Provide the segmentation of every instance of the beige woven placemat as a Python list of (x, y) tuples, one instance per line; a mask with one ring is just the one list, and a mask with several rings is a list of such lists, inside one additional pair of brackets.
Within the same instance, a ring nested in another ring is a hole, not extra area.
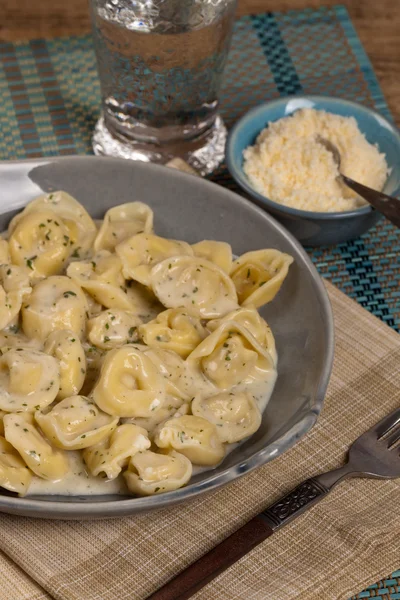
[[(74, 522), (43, 521), (3, 515), (0, 519), (0, 567), (2, 575), (0, 600), (141, 600), (284, 492), (307, 477), (340, 464), (351, 441), (380, 418), (400, 404), (400, 337), (386, 326), (328, 283), (336, 324), (336, 359), (323, 414), (314, 429), (298, 444), (283, 456), (226, 487), (180, 506), (121, 520)], [(351, 480), (337, 487), (328, 498), (261, 545), (196, 595), (197, 600), (346, 600), (353, 594), (397, 568), (400, 552), (400, 481)]]

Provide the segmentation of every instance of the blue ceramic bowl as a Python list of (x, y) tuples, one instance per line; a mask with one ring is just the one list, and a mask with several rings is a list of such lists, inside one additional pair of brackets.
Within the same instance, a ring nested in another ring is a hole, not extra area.
[(338, 98), (318, 96), (292, 96), (265, 103), (249, 111), (238, 121), (229, 134), (226, 149), (226, 160), (230, 173), (242, 189), (246, 191), (250, 199), (276, 217), (302, 244), (316, 246), (337, 244), (357, 237), (364, 233), (378, 221), (382, 215), (369, 205), (355, 210), (329, 213), (306, 211), (284, 206), (271, 200), (254, 189), (243, 171), (243, 150), (254, 143), (258, 135), (269, 123), (291, 114), (301, 108), (313, 108), (344, 116), (353, 116), (369, 142), (378, 145), (380, 152), (385, 153), (387, 162), (391, 171), (383, 191), (394, 196), (400, 194), (400, 133), (393, 125), (376, 112), (359, 104)]

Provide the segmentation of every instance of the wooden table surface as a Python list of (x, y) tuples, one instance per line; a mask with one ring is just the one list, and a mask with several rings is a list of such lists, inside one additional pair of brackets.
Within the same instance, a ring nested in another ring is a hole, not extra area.
[[(310, 6), (334, 5), (341, 2), (347, 6), (353, 22), (374, 66), (389, 105), (398, 125), (400, 126), (400, 0), (239, 0), (238, 14), (245, 14)], [(86, 0), (0, 0), (0, 40), (10, 41), (43, 37), (52, 37), (84, 34), (90, 31), (90, 24)]]

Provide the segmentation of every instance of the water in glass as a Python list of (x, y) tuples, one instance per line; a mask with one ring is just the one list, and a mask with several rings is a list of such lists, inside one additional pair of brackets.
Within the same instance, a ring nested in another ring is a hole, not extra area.
[(203, 174), (212, 171), (223, 159), (226, 131), (218, 112), (218, 94), (231, 36), (236, 0), (91, 0), (94, 39), (102, 92), (102, 115), (96, 127), (93, 143), (95, 153), (165, 163), (174, 156), (180, 156)]

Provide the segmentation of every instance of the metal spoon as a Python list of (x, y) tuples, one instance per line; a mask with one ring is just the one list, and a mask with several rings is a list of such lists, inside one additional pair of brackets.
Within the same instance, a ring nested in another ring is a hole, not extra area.
[(372, 189), (351, 179), (340, 172), (341, 158), (340, 152), (336, 146), (328, 140), (320, 136), (317, 136), (317, 141), (322, 145), (330, 152), (331, 152), (339, 170), (339, 177), (342, 182), (364, 199), (400, 229), (400, 200)]

